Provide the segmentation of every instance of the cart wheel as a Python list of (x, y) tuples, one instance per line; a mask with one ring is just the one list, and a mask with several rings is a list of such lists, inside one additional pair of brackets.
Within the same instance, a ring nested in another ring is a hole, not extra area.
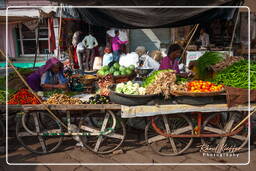
[[(211, 115), (207, 118), (203, 124), (202, 129), (203, 133), (206, 134), (221, 134), (228, 133), (246, 116), (242, 114), (244, 113), (238, 112), (229, 112), (229, 114), (227, 114), (227, 118), (225, 119), (222, 114), (218, 113)], [(201, 138), (202, 145), (203, 144), (208, 145), (211, 147), (217, 147), (217, 153), (221, 153), (224, 146), (231, 147), (239, 148), (241, 149), (247, 144), (248, 140), (248, 129), (246, 124), (244, 124), (242, 129), (238, 134), (232, 136), (226, 137), (211, 137)]]
[(5, 127), (3, 122), (2, 121), (1, 119), (0, 121), (0, 146), (4, 144), (5, 144)]
[[(51, 153), (57, 150), (57, 149), (61, 144), (63, 140), (63, 136), (57, 135), (55, 134), (58, 133), (62, 133), (62, 128), (60, 124), (50, 115), (48, 113), (42, 112), (30, 112), (32, 113), (27, 113), (20, 115), (19, 116), (16, 127), (16, 135), (18, 140), (22, 145), (24, 148), (33, 153), (38, 154), (44, 154)], [(40, 133), (44, 133), (46, 135), (37, 135)]]
[(112, 111), (109, 111), (105, 112), (92, 112), (85, 116), (80, 122), (79, 127), (81, 131), (85, 134), (84, 136), (80, 136), (80, 138), (84, 146), (90, 150), (96, 153), (103, 154), (110, 153), (114, 151), (121, 146), (124, 140), (126, 135), (126, 131), (124, 123), (118, 118), (115, 115)]
[[(183, 138), (173, 138), (162, 135), (153, 127), (152, 122), (149, 122), (146, 127), (145, 130), (145, 139), (153, 151), (161, 155), (170, 156), (178, 155), (182, 153), (189, 148), (193, 141), (193, 137)], [(170, 135), (173, 134), (179, 135), (184, 134), (188, 134), (192, 135), (193, 133), (193, 126), (191, 121), (187, 116), (183, 114), (178, 114), (180, 115), (167, 115), (169, 116), (163, 115), (161, 118), (160, 116), (153, 118), (155, 125), (166, 133)]]

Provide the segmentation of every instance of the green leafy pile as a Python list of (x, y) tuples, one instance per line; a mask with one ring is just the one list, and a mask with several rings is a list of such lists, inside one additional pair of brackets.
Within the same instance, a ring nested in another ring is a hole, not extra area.
[(207, 52), (199, 58), (196, 63), (196, 67), (198, 71), (199, 79), (203, 80), (207, 79), (207, 78), (209, 74), (209, 67), (212, 65), (214, 65), (224, 60), (224, 54), (219, 52)]
[[(238, 62), (237, 62), (225, 69), (218, 73), (217, 74), (214, 79), (213, 82), (217, 84), (223, 84), (227, 86), (238, 88), (243, 88), (248, 89), (248, 80), (249, 82), (248, 69), (249, 69), (248, 62), (247, 60), (242, 60)], [(256, 88), (256, 61), (251, 61), (250, 66), (250, 86), (252, 90), (255, 90)]]
[[(6, 102), (6, 90), (4, 89), (0, 89), (0, 104), (5, 104)], [(8, 89), (8, 98), (10, 99), (11, 96), (16, 93), (16, 91), (12, 89)]]
[(172, 72), (174, 70), (168, 69), (166, 70), (161, 70), (155, 71), (143, 81), (142, 86), (142, 87), (146, 88), (147, 87), (155, 81), (157, 77), (161, 72), (165, 72), (168, 71)]

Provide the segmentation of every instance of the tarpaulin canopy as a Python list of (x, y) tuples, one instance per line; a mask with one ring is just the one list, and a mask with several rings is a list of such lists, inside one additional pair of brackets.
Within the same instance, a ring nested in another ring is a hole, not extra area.
[(123, 7), (89, 8), (79, 8), (73, 7), (68, 8), (64, 7), (61, 15), (65, 18), (76, 18), (84, 20), (89, 24), (94, 25), (106, 27), (125, 28), (157, 28), (174, 27), (195, 24), (199, 23), (208, 22), (215, 18), (224, 18), (228, 19), (232, 18), (237, 8), (196, 8), (198, 7), (190, 8), (179, 7), (173, 8), (167, 7), (168, 6), (227, 6), (236, 6), (241, 4), (241, 0), (210, 0), (206, 1), (192, 0), (168, 1), (156, 0), (157, 1), (123, 0), (118, 1), (112, 0), (94, 0), (89, 3), (86, 1), (82, 1), (79, 3), (75, 0), (66, 0), (73, 5), (89, 5), (120, 5), (123, 3), (122, 5), (162, 5), (167, 6), (165, 7)]

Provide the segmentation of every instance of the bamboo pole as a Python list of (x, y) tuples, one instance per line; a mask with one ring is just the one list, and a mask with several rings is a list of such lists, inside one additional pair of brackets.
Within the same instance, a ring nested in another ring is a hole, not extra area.
[(41, 21), (38, 21), (38, 25), (36, 31), (35, 35), (36, 33), (36, 48), (34, 60), (33, 67), (34, 69), (36, 64), (39, 48), (39, 22)]
[(184, 61), (185, 57), (184, 58), (187, 48), (191, 41), (194, 36), (194, 35), (197, 30), (199, 26), (199, 24), (196, 24), (194, 27), (194, 29), (185, 47), (183, 50), (181, 57), (181, 61), (186, 62)]
[(58, 45), (57, 58), (59, 58), (60, 52), (60, 45), (61, 35), (62, 21), (62, 4), (61, 6), (60, 9), (61, 7), (60, 16), (59, 24), (59, 28), (58, 35), (59, 33), (58, 38)]
[(8, 62), (8, 63), (14, 70), (17, 74), (21, 80), (25, 85), (37, 99), (43, 106), (45, 109), (46, 110), (60, 123), (63, 127), (67, 129), (67, 126), (52, 112), (42, 101), (32, 89), (28, 84), (23, 77), (12, 63), (9, 59), (9, 57), (8, 57), (3, 53), (1, 49), (0, 48), (0, 53), (5, 57)]
[(231, 41), (229, 47), (229, 54), (231, 52), (233, 44), (235, 33), (237, 27), (240, 11), (239, 13), (239, 9), (238, 11), (235, 23), (232, 35)]
[(251, 116), (256, 113), (256, 107), (251, 113), (247, 115), (244, 119), (231, 130), (232, 133), (234, 131), (239, 127)]

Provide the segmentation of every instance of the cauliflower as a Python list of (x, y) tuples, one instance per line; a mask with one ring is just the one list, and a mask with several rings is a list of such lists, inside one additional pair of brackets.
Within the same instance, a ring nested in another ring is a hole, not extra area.
[(139, 95), (145, 95), (146, 93), (146, 89), (142, 87), (141, 87), (137, 90), (139, 91)]

